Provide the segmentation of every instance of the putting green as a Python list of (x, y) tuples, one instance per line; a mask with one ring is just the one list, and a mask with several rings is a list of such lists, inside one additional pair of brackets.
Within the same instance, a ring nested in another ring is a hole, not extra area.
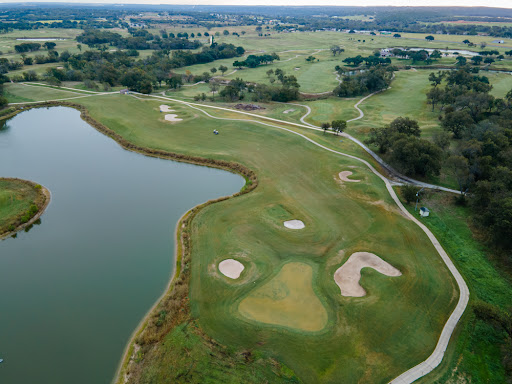
[(257, 288), (241, 301), (238, 308), (240, 313), (248, 319), (268, 324), (277, 325), (309, 332), (320, 331), (326, 326), (328, 318), (327, 312), (313, 290), (313, 268), (307, 264), (298, 262), (291, 262), (284, 265), (277, 275), (263, 285)]

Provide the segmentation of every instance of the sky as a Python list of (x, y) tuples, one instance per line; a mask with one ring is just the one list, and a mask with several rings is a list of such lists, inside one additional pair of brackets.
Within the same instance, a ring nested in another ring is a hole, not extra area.
[[(320, 6), (324, 5), (337, 6), (441, 6), (464, 6), (468, 7), (475, 6), (483, 6), (499, 8), (512, 8), (512, 0), (493, 0), (492, 2), (488, 0), (426, 0), (422, 1), (416, 0), (148, 0), (65, 0), (32, 0), (28, 2), (53, 2), (76, 3), (97, 3), (101, 4), (108, 3), (141, 4), (186, 4), (195, 5), (199, 4), (210, 5), (263, 5), (267, 6), (276, 5), (285, 5), (292, 6), (309, 5)], [(19, 3), (21, 0), (0, 0), (0, 3)]]

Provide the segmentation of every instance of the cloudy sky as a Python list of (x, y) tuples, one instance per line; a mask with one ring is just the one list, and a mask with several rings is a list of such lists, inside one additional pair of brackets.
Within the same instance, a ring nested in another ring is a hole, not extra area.
[[(512, 8), (512, 0), (493, 0), (492, 2), (488, 0), (427, 0), (423, 1), (415, 0), (87, 0), (83, 1), (71, 0), (32, 0), (31, 2), (54, 2), (77, 3), (113, 3), (136, 4), (189, 4), (194, 5), (198, 4), (217, 5), (289, 5), (293, 6), (304, 5), (313, 5), (317, 6), (324, 5), (341, 6), (345, 5), (358, 6), (384, 6), (388, 5), (401, 6), (484, 6), (491, 7)], [(0, 0), (0, 2), (5, 3), (11, 2), (19, 3), (21, 0)]]

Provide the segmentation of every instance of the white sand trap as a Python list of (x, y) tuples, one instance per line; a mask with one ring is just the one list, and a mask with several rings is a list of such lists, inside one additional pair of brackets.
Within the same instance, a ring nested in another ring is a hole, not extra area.
[(301, 229), (305, 228), (305, 227), (304, 223), (300, 220), (288, 220), (290, 221), (285, 221), (284, 224), (285, 227), (291, 229)]
[(282, 113), (287, 114), (295, 111), (295, 109), (289, 109), (287, 110), (286, 110)]
[(362, 297), (366, 295), (366, 292), (359, 283), (361, 276), (361, 269), (368, 267), (372, 268), (384, 275), (394, 277), (402, 275), (400, 271), (376, 255), (368, 252), (357, 252), (352, 254), (349, 258), (341, 267), (337, 269), (334, 275), (334, 279), (341, 291), (341, 296)]
[(360, 182), (361, 180), (348, 179), (348, 175), (349, 176), (353, 174), (351, 171), (343, 171), (339, 173), (339, 176), (340, 180), (348, 182)]
[(228, 259), (221, 261), (219, 264), (219, 271), (227, 277), (233, 279), (237, 279), (245, 268), (243, 264), (236, 260), (232, 259)]
[(173, 114), (166, 114), (165, 116), (165, 120), (167, 121), (176, 122), (184, 120), (176, 117), (179, 115)]
[(168, 105), (160, 105), (160, 112), (174, 112), (173, 108), (172, 110)]

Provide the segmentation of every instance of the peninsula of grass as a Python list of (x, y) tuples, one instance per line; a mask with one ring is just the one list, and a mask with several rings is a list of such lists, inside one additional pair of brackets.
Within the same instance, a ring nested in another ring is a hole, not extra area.
[(26, 226), (37, 220), (49, 203), (50, 197), (49, 193), (45, 188), (40, 185), (30, 181), (12, 178), (0, 178), (0, 238), (8, 236), (22, 229)]

